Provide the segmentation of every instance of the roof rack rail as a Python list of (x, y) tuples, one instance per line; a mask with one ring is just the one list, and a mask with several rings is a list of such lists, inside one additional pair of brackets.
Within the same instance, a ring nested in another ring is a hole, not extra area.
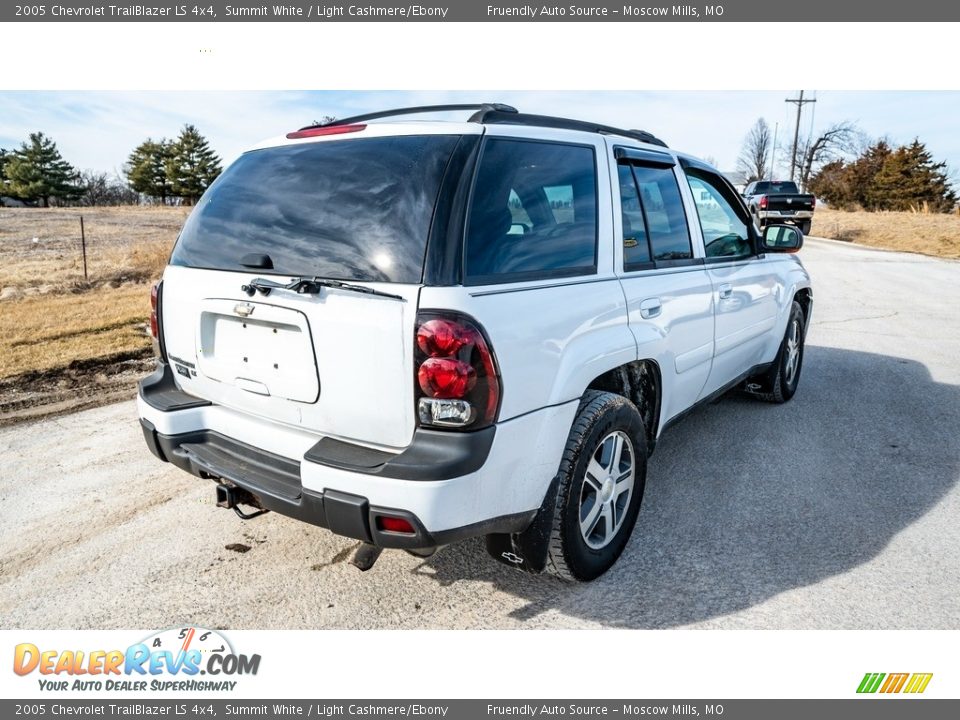
[(344, 125), (363, 122), (387, 117), (438, 112), (461, 111), (472, 110), (478, 111), (475, 115), (488, 111), (494, 111), (504, 113), (518, 113), (517, 109), (505, 104), (493, 103), (473, 103), (471, 104), (450, 104), (409, 107), (363, 114), (345, 118), (337, 118), (325, 123), (312, 124), (299, 129), (304, 130), (320, 127)]
[(474, 114), (469, 118), (469, 122), (484, 124), (503, 124), (576, 130), (625, 137), (668, 148), (666, 143), (647, 131), (641, 130), (629, 130), (591, 122), (544, 115), (521, 113), (514, 107), (498, 103), (474, 103), (419, 106), (370, 113), (332, 120), (328, 122), (304, 126), (301, 130), (323, 127), (353, 124), (382, 118), (424, 113), (475, 110)]
[(559, 117), (521, 113), (501, 113), (494, 109), (477, 112), (470, 120), (487, 124), (502, 124), (532, 126), (575, 130), (610, 135), (617, 135), (664, 147), (668, 147), (666, 143), (647, 131), (639, 130), (628, 130), (602, 124)]

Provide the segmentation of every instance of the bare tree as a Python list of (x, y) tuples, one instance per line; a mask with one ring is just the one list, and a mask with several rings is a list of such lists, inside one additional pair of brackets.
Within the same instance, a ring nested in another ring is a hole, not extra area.
[(772, 147), (772, 134), (768, 124), (763, 118), (759, 118), (747, 134), (743, 142), (742, 148), (737, 160), (737, 170), (745, 174), (747, 183), (763, 179), (767, 176), (769, 155)]
[(138, 194), (133, 190), (116, 174), (112, 177), (106, 173), (92, 170), (81, 172), (79, 184), (82, 192), (78, 200), (79, 204), (83, 206), (104, 206), (137, 204)]
[(865, 138), (864, 134), (856, 125), (849, 121), (843, 121), (830, 126), (819, 134), (799, 143), (796, 160), (796, 169), (801, 187), (806, 188), (810, 178), (814, 172), (828, 162), (857, 153), (864, 146)]

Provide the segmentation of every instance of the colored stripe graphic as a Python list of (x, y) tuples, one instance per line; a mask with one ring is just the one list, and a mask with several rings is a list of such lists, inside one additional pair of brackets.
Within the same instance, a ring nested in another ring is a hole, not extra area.
[(881, 673), (871, 673), (867, 672), (855, 692), (862, 694), (870, 694), (878, 692), (885, 694), (907, 693), (914, 694), (923, 693), (933, 677), (933, 673), (892, 673), (888, 675)]
[(872, 693), (876, 692), (885, 676), (885, 673), (866, 673), (857, 690), (857, 693)]
[(899, 693), (906, 682), (910, 674), (908, 673), (891, 673), (887, 678), (880, 690), (881, 693)]
[(915, 673), (912, 676), (904, 691), (906, 693), (923, 693), (932, 678), (933, 674), (931, 673)]

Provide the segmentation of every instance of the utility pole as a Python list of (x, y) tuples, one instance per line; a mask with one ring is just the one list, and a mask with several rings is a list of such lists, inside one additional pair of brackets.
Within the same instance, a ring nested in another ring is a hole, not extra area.
[(799, 98), (789, 99), (784, 100), (788, 103), (793, 103), (797, 105), (797, 113), (791, 160), (790, 177), (791, 182), (795, 179), (796, 159), (798, 146), (799, 128), (801, 117), (802, 108), (804, 104), (815, 103), (817, 99), (804, 99), (804, 92), (802, 89), (799, 94)]

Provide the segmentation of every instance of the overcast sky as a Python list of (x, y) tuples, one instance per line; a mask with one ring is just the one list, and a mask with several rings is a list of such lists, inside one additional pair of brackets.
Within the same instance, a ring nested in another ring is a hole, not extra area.
[[(30, 132), (40, 130), (54, 138), (66, 160), (79, 168), (106, 171), (120, 170), (131, 150), (145, 138), (174, 137), (185, 123), (195, 124), (227, 163), (259, 140), (295, 129), (325, 115), (342, 117), (364, 111), (434, 103), (487, 101), (508, 103), (526, 112), (560, 115), (625, 127), (648, 129), (675, 148), (702, 157), (714, 157), (722, 170), (733, 170), (745, 134), (758, 117), (765, 117), (787, 146), (791, 140), (796, 108), (783, 100), (797, 95), (795, 89), (778, 92), (755, 91), (651, 92), (523, 92), (514, 91), (460, 92), (345, 92), (335, 91), (187, 92), (0, 92), (0, 147), (10, 149), (19, 145)], [(921, 138), (938, 160), (947, 160), (956, 182), (960, 168), (960, 92), (806, 92), (818, 102), (804, 107), (801, 136), (843, 120), (853, 121), (872, 137), (886, 136), (898, 144)], [(785, 153), (779, 153), (778, 174), (784, 172)]]

